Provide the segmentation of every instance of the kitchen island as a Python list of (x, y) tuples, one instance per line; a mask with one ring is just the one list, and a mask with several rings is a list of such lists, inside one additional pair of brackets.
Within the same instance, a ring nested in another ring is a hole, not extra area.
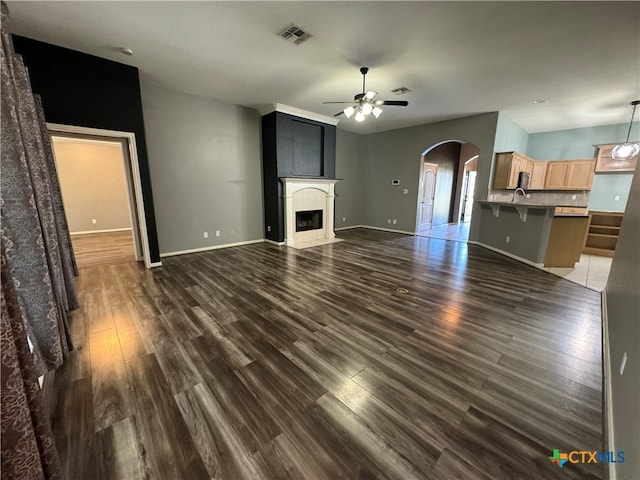
[(479, 235), (476, 243), (494, 250), (538, 266), (553, 267), (572, 267), (579, 261), (588, 227), (589, 219), (585, 209), (567, 209), (553, 205), (545, 205), (522, 202), (505, 202), (477, 201), (477, 211), (481, 218)]

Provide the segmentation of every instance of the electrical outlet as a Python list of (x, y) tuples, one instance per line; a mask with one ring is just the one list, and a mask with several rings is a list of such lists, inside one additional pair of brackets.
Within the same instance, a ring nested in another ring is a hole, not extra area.
[(408, 194), (409, 192), (409, 190), (407, 189), (403, 189), (403, 194)]
[(97, 220), (96, 219), (92, 219), (92, 224), (96, 224), (97, 222)]
[(391, 224), (391, 219), (386, 220), (388, 221), (388, 224)]
[(397, 221), (396, 219), (393, 219), (393, 223), (392, 221), (393, 225), (396, 225)]
[(530, 198), (531, 196), (531, 194), (526, 194), (526, 198)]
[(217, 229), (215, 233), (216, 237), (220, 237), (220, 231), (218, 230)]
[(203, 234), (203, 236), (205, 239), (209, 237), (208, 231), (207, 233), (206, 230)]
[(271, 232), (271, 226), (267, 226), (267, 231), (270, 232)]
[(620, 196), (615, 196), (614, 199), (614, 201), (620, 201)]
[(572, 200), (575, 200), (577, 197), (577, 195), (572, 195), (571, 199), (572, 197)]
[(342, 220), (342, 222), (346, 222), (346, 217), (343, 217)]
[(510, 236), (506, 236), (506, 243), (510, 243)]

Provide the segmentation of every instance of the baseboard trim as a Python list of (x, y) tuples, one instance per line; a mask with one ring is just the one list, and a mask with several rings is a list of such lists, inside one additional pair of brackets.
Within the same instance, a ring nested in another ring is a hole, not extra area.
[(376, 230), (402, 234), (406, 235), (415, 236), (415, 232), (411, 232), (394, 229), (372, 226), (365, 225), (361, 225), (356, 227), (350, 227), (353, 228), (364, 228)]
[(354, 225), (352, 226), (346, 226), (342, 227), (334, 228), (334, 231), (339, 231), (352, 229), (357, 228), (369, 228), (363, 225)]
[(269, 239), (264, 239), (263, 242), (271, 244), (275, 246), (284, 246), (285, 244), (285, 242), (279, 242), (273, 241)]
[(470, 244), (477, 245), (500, 254), (529, 265), (543, 270), (543, 264), (534, 262), (524, 258), (518, 256), (509, 252), (504, 251), (495, 247), (476, 241), (468, 240), (467, 243)]
[[(602, 333), (603, 363), (603, 409), (604, 447), (605, 451), (615, 452), (614, 430), (614, 426), (612, 406), (611, 366), (609, 346), (608, 323), (607, 302), (606, 289), (601, 292)], [(604, 470), (606, 480), (616, 480), (615, 464), (608, 463)]]
[(154, 262), (149, 264), (149, 268), (153, 268), (160, 267), (163, 265), (161, 261), (159, 262)]
[(74, 232), (70, 232), (70, 236), (79, 235), (89, 234), (104, 233), (116, 232), (125, 231), (132, 231), (132, 228), (127, 228), (105, 229), (100, 230), (80, 231)]
[(161, 259), (162, 258), (187, 254), (227, 248), (258, 243), (263, 243), (265, 239), (257, 239), (259, 240), (254, 240), (238, 242), (197, 248), (185, 250), (162, 253), (160, 255)]

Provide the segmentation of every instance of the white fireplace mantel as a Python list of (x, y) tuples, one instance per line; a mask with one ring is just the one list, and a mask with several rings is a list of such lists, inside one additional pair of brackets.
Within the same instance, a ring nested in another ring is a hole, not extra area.
[[(303, 177), (284, 177), (279, 179), (283, 182), (284, 188), (283, 195), (285, 212), (285, 245), (291, 246), (308, 242), (318, 242), (322, 240), (330, 241), (335, 238), (334, 227), (334, 215), (335, 185), (340, 179), (334, 179)], [(300, 232), (296, 232), (296, 212), (313, 209), (323, 210), (323, 225), (322, 229)]]

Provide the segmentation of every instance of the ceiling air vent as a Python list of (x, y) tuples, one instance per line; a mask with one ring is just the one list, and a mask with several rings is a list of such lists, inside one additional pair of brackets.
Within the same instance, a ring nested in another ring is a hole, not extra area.
[(277, 35), (296, 45), (298, 45), (312, 37), (310, 33), (306, 32), (298, 26), (294, 24), (291, 24)]
[(408, 93), (412, 91), (408, 88), (403, 86), (404, 87), (400, 87), (393, 90), (391, 92), (397, 95), (403, 95)]

